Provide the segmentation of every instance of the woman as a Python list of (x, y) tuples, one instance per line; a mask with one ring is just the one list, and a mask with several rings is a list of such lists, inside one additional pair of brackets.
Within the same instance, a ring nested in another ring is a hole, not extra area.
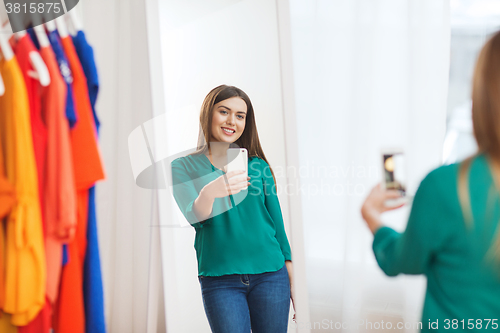
[[(186, 218), (196, 230), (195, 245), (198, 262), (198, 271), (205, 311), (212, 331), (217, 333), (260, 332), (278, 333), (287, 331), (287, 327), (292, 285), (292, 274), (291, 253), (276, 192), (274, 176), (260, 145), (251, 101), (243, 91), (233, 86), (222, 85), (211, 90), (203, 102), (200, 117), (200, 133), (197, 152), (177, 159), (172, 162), (173, 193), (177, 203)], [(227, 161), (226, 152), (231, 145), (246, 148), (248, 152), (248, 178), (242, 175), (243, 171), (232, 171), (226, 174), (224, 170)]]
[(387, 275), (394, 276), (400, 273), (413, 274), (425, 274), (427, 278), (427, 288), (422, 317), (422, 331), (429, 331), (437, 329), (442, 331), (472, 329), (479, 330), (500, 330), (500, 208), (500, 33), (496, 33), (486, 44), (480, 54), (475, 70), (473, 85), (473, 122), (474, 134), (479, 148), (478, 153), (461, 163), (441, 167), (431, 172), (422, 182), (415, 196), (406, 231), (402, 234), (382, 225), (380, 214), (391, 209), (384, 206), (385, 200), (399, 197), (398, 192), (384, 191), (378, 186), (373, 189), (362, 206), (362, 216), (374, 235), (373, 248), (378, 264)]

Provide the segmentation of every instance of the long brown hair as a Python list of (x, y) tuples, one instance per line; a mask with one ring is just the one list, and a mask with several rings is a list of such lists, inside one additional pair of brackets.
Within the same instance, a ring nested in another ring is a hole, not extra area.
[[(473, 129), (474, 135), (478, 145), (478, 153), (462, 162), (459, 170), (458, 189), (459, 199), (466, 224), (469, 228), (473, 226), (473, 221), (469, 190), (469, 171), (474, 157), (480, 154), (485, 154), (488, 160), (494, 181), (494, 186), (497, 191), (490, 191), (489, 197), (495, 192), (498, 194), (500, 190), (500, 180), (498, 174), (500, 163), (500, 32), (496, 32), (487, 42), (484, 46), (479, 55), (474, 72), (472, 92), (472, 111)], [(500, 223), (497, 227), (497, 234), (489, 251), (489, 256), (500, 263)]]
[[(220, 102), (233, 97), (239, 97), (246, 103), (247, 109), (246, 121), (244, 130), (241, 136), (231, 145), (247, 149), (248, 153), (248, 157), (259, 157), (269, 165), (269, 163), (264, 153), (259, 139), (254, 114), (254, 110), (250, 99), (246, 93), (237, 87), (225, 85), (220, 85), (209, 92), (203, 102), (200, 113), (200, 128), (197, 146), (197, 150), (194, 154), (206, 153), (210, 147), (210, 141), (212, 137), (212, 121), (214, 105)], [(276, 180), (272, 168), (269, 166), (271, 173), (276, 185)]]

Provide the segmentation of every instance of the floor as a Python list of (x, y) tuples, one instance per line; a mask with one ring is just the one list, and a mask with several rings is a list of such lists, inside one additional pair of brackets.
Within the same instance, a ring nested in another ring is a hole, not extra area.
[(297, 323), (297, 325), (308, 325), (312, 332), (381, 332), (387, 331), (396, 332), (418, 332), (426, 282), (423, 276), (400, 276), (391, 278), (384, 275), (375, 263), (350, 263), (339, 261), (311, 260), (309, 257), (307, 267), (310, 313), (310, 323)]

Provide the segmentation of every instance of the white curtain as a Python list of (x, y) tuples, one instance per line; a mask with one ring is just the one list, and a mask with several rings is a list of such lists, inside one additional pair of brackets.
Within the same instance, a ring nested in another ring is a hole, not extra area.
[[(336, 331), (335, 323), (344, 323), (344, 330), (361, 331), (382, 320), (407, 323), (407, 331), (417, 331), (411, 324), (420, 320), (425, 284), (425, 278), (402, 276), (387, 279), (377, 266), (371, 250), (372, 236), (362, 221), (359, 211), (362, 202), (371, 187), (381, 180), (381, 148), (402, 147), (406, 156), (409, 193), (414, 193), (421, 179), (441, 161), (445, 125), (450, 46), (449, 0), (322, 0), (310, 1), (290, 0), (297, 122), (300, 162), (302, 167), (301, 180), (304, 190), (302, 197), (308, 284), (312, 328)], [(398, 230), (404, 230), (409, 210), (405, 208), (385, 216), (386, 222)]]

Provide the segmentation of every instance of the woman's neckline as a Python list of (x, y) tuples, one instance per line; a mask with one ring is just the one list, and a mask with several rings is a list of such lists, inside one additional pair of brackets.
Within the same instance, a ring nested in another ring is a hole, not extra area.
[(210, 160), (208, 156), (203, 153), (200, 155), (204, 156), (209, 165), (212, 167), (213, 171), (217, 170), (222, 172), (225, 173), (225, 171), (221, 169), (214, 166)]

